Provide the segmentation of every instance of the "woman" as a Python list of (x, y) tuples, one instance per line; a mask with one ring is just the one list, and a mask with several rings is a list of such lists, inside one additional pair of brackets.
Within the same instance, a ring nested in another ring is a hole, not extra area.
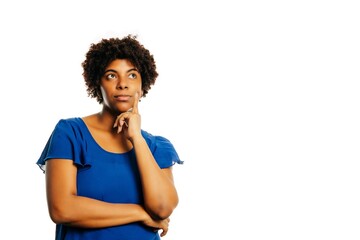
[(50, 217), (56, 225), (56, 239), (106, 240), (117, 239), (159, 239), (167, 233), (170, 215), (178, 204), (178, 195), (173, 181), (172, 166), (176, 163), (181, 163), (177, 153), (170, 141), (163, 137), (153, 135), (141, 129), (141, 117), (137, 106), (141, 97), (145, 97), (158, 76), (153, 55), (133, 36), (129, 35), (121, 39), (117, 38), (104, 39), (96, 44), (92, 44), (82, 65), (84, 78), (89, 96), (96, 99), (102, 106), (102, 110), (98, 113), (80, 118), (61, 119), (55, 127), (37, 163), (45, 171), (47, 199)]

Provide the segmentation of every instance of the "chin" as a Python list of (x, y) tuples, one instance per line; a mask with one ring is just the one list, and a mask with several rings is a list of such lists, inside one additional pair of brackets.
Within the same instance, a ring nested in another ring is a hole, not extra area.
[(132, 106), (120, 106), (122, 107), (118, 107), (116, 110), (121, 113), (123, 112), (127, 112), (131, 107)]

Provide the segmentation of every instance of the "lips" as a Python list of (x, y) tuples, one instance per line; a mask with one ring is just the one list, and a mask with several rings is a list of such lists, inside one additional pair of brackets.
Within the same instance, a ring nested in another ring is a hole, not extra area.
[(129, 95), (117, 95), (113, 97), (118, 101), (128, 101), (129, 100), (131, 96)]

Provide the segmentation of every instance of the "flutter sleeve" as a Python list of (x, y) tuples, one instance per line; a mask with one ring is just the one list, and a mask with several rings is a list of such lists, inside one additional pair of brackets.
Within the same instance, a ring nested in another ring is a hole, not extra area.
[(183, 164), (183, 160), (180, 160), (179, 156), (173, 145), (167, 138), (160, 136), (154, 136), (146, 132), (143, 132), (143, 135), (148, 143), (150, 149), (154, 157), (160, 168), (167, 168), (172, 166), (177, 163), (178, 164)]
[(81, 140), (82, 136), (80, 131), (67, 120), (60, 120), (55, 127), (46, 144), (39, 158), (36, 163), (45, 173), (45, 162), (50, 159), (64, 159), (73, 160), (75, 164), (82, 167), (86, 167), (91, 165), (89, 161), (85, 156), (84, 149), (86, 149), (85, 142)]

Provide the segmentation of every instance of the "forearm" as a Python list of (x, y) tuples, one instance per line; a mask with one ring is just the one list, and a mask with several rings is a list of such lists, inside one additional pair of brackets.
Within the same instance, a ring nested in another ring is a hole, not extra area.
[(142, 206), (134, 204), (119, 204), (109, 203), (89, 198), (74, 195), (66, 198), (62, 198), (62, 202), (49, 202), (49, 209), (51, 218), (54, 222), (72, 226), (87, 228), (95, 228), (108, 227), (126, 224), (133, 222), (142, 221), (148, 218), (148, 215), (145, 211)]
[(176, 206), (178, 202), (178, 196), (172, 178), (165, 174), (163, 170), (159, 167), (154, 158), (144, 138), (142, 137), (138, 137), (132, 141), (134, 148), (143, 188), (144, 202), (145, 208), (154, 216), (161, 218), (167, 218), (171, 213)]

